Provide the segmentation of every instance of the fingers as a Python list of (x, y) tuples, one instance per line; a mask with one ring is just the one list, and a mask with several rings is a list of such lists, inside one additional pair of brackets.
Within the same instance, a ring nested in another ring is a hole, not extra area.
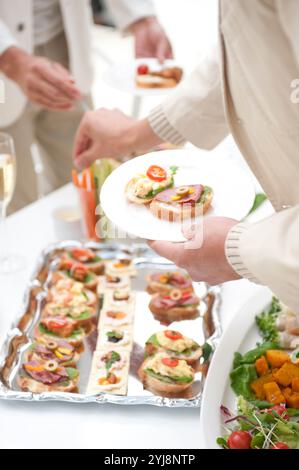
[(37, 80), (32, 85), (28, 87), (28, 91), (32, 93), (36, 98), (40, 97), (44, 102), (44, 100), (48, 101), (50, 106), (55, 109), (56, 108), (71, 109), (73, 106), (73, 100), (67, 99), (61, 93), (57, 91), (57, 89), (47, 82), (42, 79)]
[(173, 261), (176, 265), (179, 258), (180, 258), (181, 252), (183, 249), (183, 244), (174, 243), (170, 242), (162, 241), (148, 241), (149, 246), (159, 255)]
[(38, 72), (41, 77), (47, 82), (53, 86), (65, 99), (70, 100), (77, 100), (81, 99), (81, 94), (78, 88), (74, 84), (74, 80), (66, 70), (59, 64), (46, 63), (38, 67)]

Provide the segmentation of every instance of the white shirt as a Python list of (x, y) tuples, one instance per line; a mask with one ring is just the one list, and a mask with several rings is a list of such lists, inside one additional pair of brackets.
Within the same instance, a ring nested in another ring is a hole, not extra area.
[(35, 0), (33, 1), (34, 35), (34, 46), (43, 45), (51, 40), (63, 31), (63, 21), (60, 6), (59, 0)]

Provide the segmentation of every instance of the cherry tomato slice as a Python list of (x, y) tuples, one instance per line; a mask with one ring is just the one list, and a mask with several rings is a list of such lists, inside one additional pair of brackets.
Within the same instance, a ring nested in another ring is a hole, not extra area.
[(148, 74), (149, 70), (149, 67), (145, 64), (140, 64), (137, 69), (137, 74), (139, 75), (143, 75)]
[(73, 258), (77, 259), (78, 261), (85, 262), (91, 260), (95, 257), (95, 255), (93, 251), (89, 249), (78, 248), (74, 248), (71, 252)]
[(230, 449), (250, 449), (250, 446), (252, 438), (249, 432), (245, 431), (236, 431), (232, 432), (228, 439), (228, 445)]
[(179, 361), (178, 360), (174, 358), (170, 358), (166, 357), (167, 358), (162, 358), (162, 363), (167, 366), (170, 367), (176, 367), (179, 363)]
[(153, 165), (149, 167), (149, 168), (147, 171), (147, 177), (152, 180), (159, 182), (164, 180), (167, 178), (167, 174), (165, 170), (159, 166)]
[(282, 442), (276, 442), (272, 447), (271, 445), (271, 449), (289, 449), (289, 447), (286, 443)]
[(48, 328), (52, 330), (64, 328), (67, 323), (67, 321), (62, 319), (60, 320), (52, 320), (48, 322)]
[(164, 333), (166, 337), (174, 341), (178, 340), (183, 338), (183, 335), (180, 333), (176, 331), (170, 330), (166, 330)]

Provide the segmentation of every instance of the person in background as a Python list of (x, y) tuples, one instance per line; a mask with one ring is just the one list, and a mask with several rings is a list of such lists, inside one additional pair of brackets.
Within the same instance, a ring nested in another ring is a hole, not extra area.
[(180, 85), (160, 106), (153, 110), (147, 119), (136, 121), (117, 111), (100, 110), (94, 113), (87, 113), (79, 128), (75, 142), (74, 159), (79, 168), (88, 165), (96, 158), (108, 154), (114, 157), (145, 151), (166, 140), (179, 145), (186, 140), (201, 148), (212, 149), (231, 132), (240, 150), (261, 183), (276, 211), (273, 215), (253, 225), (222, 217), (208, 217), (203, 219), (203, 241), (200, 248), (195, 248), (194, 240), (200, 242), (201, 232), (195, 227), (186, 235), (189, 239), (186, 243), (178, 244), (156, 241), (150, 244), (155, 250), (189, 272), (195, 281), (204, 281), (215, 284), (242, 278), (267, 285), (286, 304), (299, 313), (298, 281), (299, 277), (299, 135), (298, 131), (299, 115), (298, 92), (299, 57), (299, 2), (292, 0), (221, 0), (219, 15), (220, 48), (196, 69), (191, 77)]
[[(31, 147), (34, 142), (38, 145), (39, 152), (42, 158), (47, 192), (57, 188), (69, 181), (72, 164), (71, 153), (74, 135), (85, 110), (92, 106), (90, 92), (92, 80), (91, 53), (91, 9), (86, 0), (78, 0), (71, 2), (67, 0), (0, 0), (0, 78), (5, 83), (5, 102), (0, 104), (0, 130), (9, 133), (15, 141), (18, 168), (16, 190), (10, 208), (14, 211), (37, 199), (37, 183), (32, 160)], [(107, 4), (116, 24), (123, 31), (134, 34), (137, 56), (156, 56), (162, 61), (172, 56), (171, 46), (165, 33), (156, 18), (152, 0), (108, 0)]]

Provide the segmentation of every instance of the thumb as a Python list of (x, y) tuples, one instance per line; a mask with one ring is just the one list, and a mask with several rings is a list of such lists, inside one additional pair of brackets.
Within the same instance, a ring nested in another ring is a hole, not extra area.
[(149, 246), (159, 255), (168, 259), (176, 264), (176, 261), (179, 257), (182, 247), (183, 244), (169, 242), (163, 241), (148, 241)]
[(167, 54), (167, 48), (165, 43), (163, 40), (159, 42), (157, 46), (156, 57), (160, 64), (163, 64), (166, 58)]

